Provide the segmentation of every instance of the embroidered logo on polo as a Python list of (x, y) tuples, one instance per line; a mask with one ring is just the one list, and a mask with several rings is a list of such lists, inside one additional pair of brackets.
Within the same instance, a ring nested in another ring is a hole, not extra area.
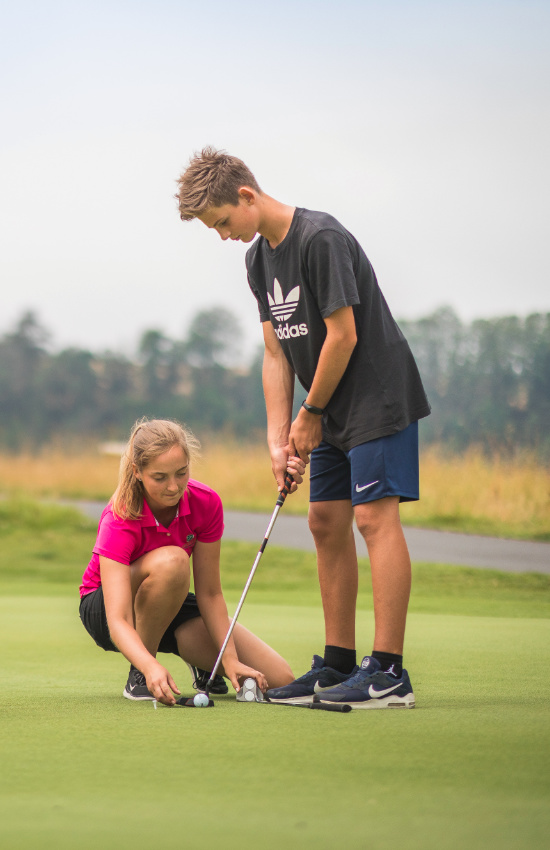
[(194, 539), (194, 534), (188, 534), (186, 537), (186, 542), (189, 543)]
[(292, 325), (288, 325), (287, 320), (291, 317), (298, 307), (300, 295), (300, 286), (294, 287), (285, 298), (279, 281), (275, 277), (274, 281), (273, 296), (268, 292), (267, 294), (269, 306), (272, 314), (279, 324), (285, 321), (286, 325), (275, 327), (275, 332), (279, 339), (289, 339), (292, 337), (304, 336), (308, 334), (307, 324), (303, 323)]

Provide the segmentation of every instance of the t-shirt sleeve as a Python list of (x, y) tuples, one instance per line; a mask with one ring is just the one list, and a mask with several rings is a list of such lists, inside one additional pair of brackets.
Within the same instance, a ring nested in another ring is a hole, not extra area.
[(309, 242), (305, 254), (305, 260), (309, 284), (315, 296), (322, 317), (326, 318), (342, 307), (355, 305), (360, 303), (354, 269), (353, 259), (350, 246), (344, 234), (334, 229), (324, 229), (317, 232)]
[(139, 538), (139, 530), (137, 526), (133, 528), (127, 520), (121, 521), (110, 512), (103, 517), (99, 527), (97, 539), (93, 551), (94, 553), (126, 565), (130, 565), (134, 559), (133, 554), (137, 549)]
[(201, 492), (201, 514), (200, 521), (196, 529), (196, 537), (197, 541), (206, 542), (214, 542), (220, 540), (223, 534), (224, 529), (223, 508), (221, 499), (217, 493), (212, 490)]
[(270, 320), (268, 305), (263, 301), (259, 292), (257, 288), (254, 283), (250, 273), (248, 273), (248, 283), (251, 290), (257, 302), (258, 311), (259, 311), (260, 322), (265, 322)]

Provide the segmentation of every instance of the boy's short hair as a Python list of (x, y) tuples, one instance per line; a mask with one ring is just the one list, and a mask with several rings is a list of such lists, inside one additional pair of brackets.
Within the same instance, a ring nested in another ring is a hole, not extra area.
[(192, 219), (205, 212), (209, 207), (218, 207), (228, 204), (235, 206), (239, 203), (238, 191), (243, 186), (247, 186), (260, 193), (261, 190), (254, 176), (242, 160), (230, 155), (225, 151), (208, 146), (192, 156), (186, 169), (177, 180), (179, 189), (176, 195), (181, 219), (187, 221)]

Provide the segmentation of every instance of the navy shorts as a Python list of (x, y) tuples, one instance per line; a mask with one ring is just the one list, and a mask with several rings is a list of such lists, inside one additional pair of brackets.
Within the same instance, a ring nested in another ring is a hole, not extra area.
[[(79, 612), (82, 623), (97, 645), (106, 651), (119, 651), (111, 640), (107, 620), (102, 586), (81, 598)], [(201, 616), (194, 593), (188, 593), (182, 607), (168, 627), (159, 644), (159, 651), (179, 655), (176, 638), (174, 632), (181, 625), (190, 620)]]
[(361, 444), (348, 451), (343, 451), (323, 441), (310, 455), (310, 502), (345, 500), (351, 499), (353, 506), (391, 496), (398, 496), (401, 502), (419, 500), (418, 422), (414, 422), (402, 431)]

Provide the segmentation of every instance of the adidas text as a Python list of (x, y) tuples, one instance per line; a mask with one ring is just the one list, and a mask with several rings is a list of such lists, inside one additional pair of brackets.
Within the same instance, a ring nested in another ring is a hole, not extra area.
[(308, 328), (306, 323), (301, 323), (298, 325), (290, 325), (286, 324), (283, 326), (274, 328), (276, 334), (279, 339), (287, 339), (308, 335)]

